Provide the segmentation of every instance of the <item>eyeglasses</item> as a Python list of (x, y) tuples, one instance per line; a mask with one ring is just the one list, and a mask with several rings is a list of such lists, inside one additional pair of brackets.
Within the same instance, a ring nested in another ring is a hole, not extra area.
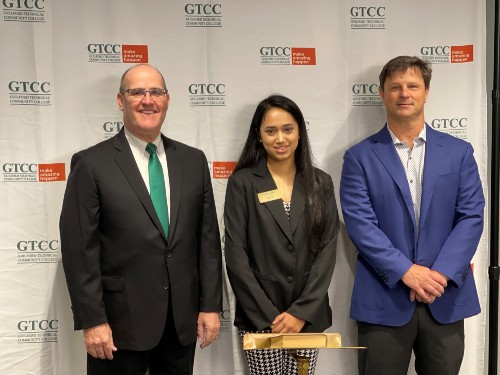
[(147, 95), (145, 94), (149, 92), (151, 98), (156, 99), (164, 98), (167, 95), (168, 91), (167, 89), (153, 88), (152, 88), (148, 90), (141, 88), (136, 88), (134, 89), (128, 89), (120, 92), (123, 93), (121, 94), (127, 93), (130, 98), (135, 99), (142, 99)]

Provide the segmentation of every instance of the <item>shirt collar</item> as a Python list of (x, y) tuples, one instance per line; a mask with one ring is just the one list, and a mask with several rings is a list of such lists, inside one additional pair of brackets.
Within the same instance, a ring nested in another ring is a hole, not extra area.
[[(422, 141), (426, 142), (426, 126), (424, 123), (424, 126), (418, 135), (414, 139), (414, 141)], [(393, 133), (388, 125), (387, 124), (387, 128), (393, 141), (394, 145), (399, 145), (404, 143), (406, 143), (398, 139), (397, 136)]]
[[(149, 158), (149, 154), (146, 150), (147, 142), (137, 137), (125, 128), (124, 127), (125, 134), (128, 141), (132, 149), (139, 154), (143, 154)], [(157, 153), (161, 155), (164, 151), (163, 141), (161, 143), (161, 134), (152, 142), (157, 148)]]

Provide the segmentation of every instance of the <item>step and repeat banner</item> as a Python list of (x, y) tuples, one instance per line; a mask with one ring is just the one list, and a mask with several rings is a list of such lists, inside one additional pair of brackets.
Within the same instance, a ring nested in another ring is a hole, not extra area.
[[(0, 373), (8, 375), (76, 375), (85, 374), (85, 354), (81, 332), (74, 332), (70, 306), (61, 263), (58, 220), (72, 153), (114, 136), (124, 124), (115, 100), (121, 74), (135, 63), (151, 63), (165, 75), (171, 99), (163, 131), (169, 137), (202, 149), (208, 157), (221, 229), (226, 184), (244, 143), (256, 103), (274, 92), (294, 99), (304, 112), (316, 164), (332, 175), (337, 193), (343, 154), (347, 148), (384, 126), (385, 112), (378, 94), (378, 75), (385, 62), (398, 55), (416, 55), (432, 63), (434, 72), (425, 117), (432, 128), (472, 142), (483, 182), (487, 177), (485, 53), (485, 3), (466, 0), (424, 0), (417, 2), (389, 0), (318, 0), (311, 2), (292, 0), (137, 1), (113, 0), (1, 0), (0, 29), (2, 64), (0, 71), (0, 341)], [(224, 286), (224, 309), (221, 313), (222, 332), (217, 343), (196, 353), (195, 374), (245, 374), (241, 345), (232, 323), (234, 299), (227, 281)], [(348, 316), (356, 253), (343, 228), (339, 237), (337, 264), (329, 292), (335, 320), (330, 331), (342, 333), (344, 345), (356, 345), (356, 325)], [(466, 351), (461, 375), (484, 374), (487, 297), (487, 235), (486, 230), (473, 262), (483, 313), (466, 321)], [(356, 374), (356, 352), (327, 350), (321, 351), (316, 374)]]

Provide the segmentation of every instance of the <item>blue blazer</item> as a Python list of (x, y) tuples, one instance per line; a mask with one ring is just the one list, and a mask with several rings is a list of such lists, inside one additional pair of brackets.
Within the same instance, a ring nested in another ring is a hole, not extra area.
[(382, 130), (349, 149), (345, 153), (340, 186), (340, 199), (347, 232), (359, 252), (350, 311), (351, 318), (364, 322), (392, 326), (401, 326), (409, 321), (417, 304), (409, 300), (410, 290), (400, 279), (413, 263), (431, 268), (447, 276), (450, 280), (444, 294), (428, 306), (432, 314), (439, 323), (451, 323), (479, 313), (480, 309), (475, 283), (470, 263), (475, 252), (483, 229), (484, 197), (472, 147), (469, 143), (446, 134), (438, 132), (426, 125), (427, 134), (421, 205), (420, 230), (418, 241), (415, 232), (415, 218), (412, 200), (404, 169), (386, 125)]

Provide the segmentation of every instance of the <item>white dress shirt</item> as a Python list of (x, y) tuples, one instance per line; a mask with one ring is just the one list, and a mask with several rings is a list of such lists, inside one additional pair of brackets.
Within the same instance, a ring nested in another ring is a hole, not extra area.
[[(148, 143), (138, 138), (132, 134), (125, 128), (125, 133), (128, 143), (129, 143), (135, 160), (148, 191), (150, 191), (148, 166), (150, 154), (145, 150)], [(161, 135), (159, 135), (152, 143), (156, 145), (157, 149), (156, 151), (162, 167), (164, 178), (167, 198), (169, 222), (170, 222), (170, 209), (171, 205), (170, 198), (170, 189), (167, 160), (164, 145), (161, 139)]]
[(419, 231), (419, 225), (421, 202), (425, 154), (426, 132), (425, 124), (423, 128), (413, 142), (413, 149), (405, 142), (398, 139), (388, 126), (388, 128), (396, 150), (402, 162), (406, 175), (411, 194), (413, 204), (416, 223), (416, 234), (418, 239)]

